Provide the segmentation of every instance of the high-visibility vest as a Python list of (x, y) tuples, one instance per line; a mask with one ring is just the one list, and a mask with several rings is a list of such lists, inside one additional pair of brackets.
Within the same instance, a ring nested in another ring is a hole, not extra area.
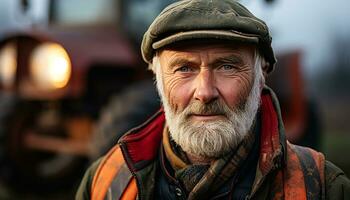
[[(111, 186), (113, 181), (118, 175), (122, 170), (122, 166), (125, 166), (125, 162), (120, 148), (118, 145), (113, 148), (109, 152), (100, 163), (95, 173), (91, 187), (91, 200), (104, 200), (106, 196), (110, 196), (112, 194), (111, 190)], [(122, 180), (127, 183), (118, 196), (124, 200), (132, 199), (136, 199), (137, 193), (137, 189), (136, 180), (134, 176), (129, 176), (128, 180)]]
[[(324, 199), (324, 158), (323, 154), (308, 148), (291, 144), (287, 141), (287, 162), (283, 169), (278, 172), (275, 178), (281, 181), (276, 183), (283, 183), (283, 190), (276, 193), (274, 199), (301, 200)], [(109, 199), (105, 197), (116, 193), (110, 192), (113, 179), (118, 178), (118, 174), (122, 171), (122, 166), (126, 164), (123, 157), (120, 147), (116, 146), (109, 152), (101, 162), (95, 174), (91, 190), (91, 200), (100, 200)], [(135, 176), (129, 176), (128, 180), (123, 180), (124, 184), (122, 190), (119, 191), (118, 198), (124, 200), (132, 200), (136, 199), (138, 191)]]

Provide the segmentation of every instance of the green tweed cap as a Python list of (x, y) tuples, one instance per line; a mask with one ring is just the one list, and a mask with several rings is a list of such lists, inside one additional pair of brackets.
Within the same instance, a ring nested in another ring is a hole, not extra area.
[(180, 41), (198, 39), (210, 39), (229, 40), (256, 44), (259, 50), (269, 65), (267, 69), (267, 74), (273, 70), (276, 60), (271, 44), (272, 40), (267, 26), (264, 21), (257, 18), (246, 8), (234, 0), (183, 0), (174, 3), (165, 8), (155, 19), (144, 35), (141, 47), (141, 51), (143, 58), (147, 63), (151, 63), (156, 50), (166, 46)]

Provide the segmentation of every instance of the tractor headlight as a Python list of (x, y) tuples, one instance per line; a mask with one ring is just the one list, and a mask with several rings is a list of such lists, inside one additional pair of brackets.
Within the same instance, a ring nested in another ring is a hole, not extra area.
[(30, 71), (32, 79), (39, 88), (46, 89), (57, 89), (62, 88), (66, 86), (69, 80), (71, 73), (71, 62), (67, 53), (65, 49), (61, 45), (54, 43), (44, 43), (35, 48), (30, 58)]
[(11, 42), (7, 44), (0, 50), (0, 83), (7, 87), (11, 86), (14, 83), (17, 65), (17, 51), (16, 44)]

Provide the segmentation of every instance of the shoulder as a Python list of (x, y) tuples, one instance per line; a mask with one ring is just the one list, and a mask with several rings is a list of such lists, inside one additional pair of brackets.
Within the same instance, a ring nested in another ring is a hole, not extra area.
[(75, 197), (76, 200), (86, 200), (91, 199), (90, 196), (90, 191), (94, 176), (97, 170), (97, 169), (101, 162), (102, 158), (100, 158), (91, 165), (87, 170), (81, 182)]
[[(287, 143), (289, 148), (293, 150), (298, 156), (301, 162), (307, 169), (303, 174), (308, 174), (308, 171), (313, 168), (315, 169), (315, 164), (318, 165), (320, 170), (320, 167), (324, 168), (324, 178), (322, 178), (325, 182), (325, 195), (326, 199), (331, 199), (337, 200), (350, 199), (350, 181), (349, 179), (342, 170), (332, 163), (324, 159), (323, 154), (312, 149), (291, 144)], [(319, 171), (323, 173), (323, 170)], [(317, 162), (312, 162), (312, 160), (315, 161)], [(309, 158), (313, 157), (313, 159)]]
[(350, 181), (349, 179), (342, 170), (332, 163), (326, 160), (325, 165), (325, 173), (326, 199), (350, 199)]
[[(93, 163), (87, 170), (82, 180), (76, 195), (76, 200), (90, 199), (98, 196), (105, 195), (108, 189), (112, 183), (116, 175), (118, 174), (118, 177), (125, 174), (131, 174), (127, 173), (128, 169), (125, 165), (124, 157), (123, 156), (119, 145), (115, 145), (107, 154)], [(118, 173), (122, 171), (124, 173)], [(127, 176), (123, 176), (124, 179)], [(91, 193), (93, 195), (91, 198)]]

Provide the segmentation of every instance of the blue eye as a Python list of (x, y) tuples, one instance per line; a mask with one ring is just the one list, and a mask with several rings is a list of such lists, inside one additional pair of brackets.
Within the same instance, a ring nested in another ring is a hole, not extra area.
[(218, 70), (216, 71), (220, 73), (229, 75), (230, 73), (230, 75), (236, 73), (238, 71), (238, 67), (232, 64), (222, 64), (224, 65), (220, 65), (216, 70)]
[(229, 70), (233, 69), (233, 66), (228, 65), (224, 65), (223, 67), (225, 70)]
[(224, 71), (229, 70), (233, 70), (236, 68), (234, 66), (230, 65), (223, 65), (219, 68), (222, 70), (226, 70)]
[(190, 67), (186, 66), (183, 66), (179, 68), (175, 71), (186, 72), (187, 72), (191, 71)]

